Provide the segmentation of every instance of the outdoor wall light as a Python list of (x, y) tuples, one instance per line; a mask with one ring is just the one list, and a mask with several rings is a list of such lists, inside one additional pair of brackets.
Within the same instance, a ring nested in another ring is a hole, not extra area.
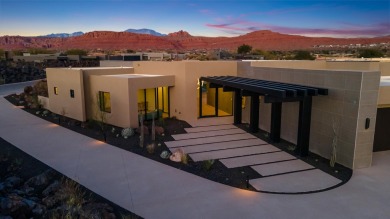
[(366, 118), (365, 125), (365, 129), (368, 129), (370, 125), (370, 118)]

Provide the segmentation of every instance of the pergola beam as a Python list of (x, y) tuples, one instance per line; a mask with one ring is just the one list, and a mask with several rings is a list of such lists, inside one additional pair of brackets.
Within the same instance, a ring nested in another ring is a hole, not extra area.
[[(312, 96), (323, 95), (328, 95), (328, 89), (308, 86), (277, 82), (230, 76), (213, 76), (209, 77), (201, 77), (199, 81), (204, 81), (209, 82), (211, 87), (223, 87), (223, 91), (234, 91), (234, 124), (241, 124), (242, 110), (242, 96), (251, 96), (250, 107), (250, 124), (249, 128), (251, 132), (257, 132), (259, 128), (259, 109), (260, 105), (259, 96), (264, 96), (264, 103), (272, 103), (271, 110), (271, 128), (270, 137), (272, 141), (277, 142), (280, 140), (281, 126), (282, 102), (299, 102), (299, 118), (298, 125), (297, 148), (296, 150), (300, 156), (307, 156), (309, 152), (310, 124), (311, 120), (312, 100)], [(201, 97), (199, 103), (201, 106)]]

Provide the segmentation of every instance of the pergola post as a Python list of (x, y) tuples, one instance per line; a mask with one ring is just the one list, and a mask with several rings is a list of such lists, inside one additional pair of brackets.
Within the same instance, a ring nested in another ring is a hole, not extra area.
[(312, 102), (312, 97), (310, 96), (305, 96), (299, 103), (299, 117), (298, 130), (297, 147), (297, 151), (301, 157), (304, 157), (308, 155), (309, 151), (310, 129), (311, 118)]
[(282, 107), (282, 103), (280, 102), (273, 102), (271, 106), (271, 122), (270, 139), (274, 142), (280, 142), (281, 125)]
[(199, 80), (199, 92), (198, 90), (199, 94), (199, 117), (202, 117), (202, 80)]
[(249, 128), (252, 133), (258, 132), (259, 128), (258, 129), (259, 123), (259, 95), (257, 94), (252, 94), (251, 97), (250, 115), (250, 124)]
[(219, 96), (218, 91), (219, 93), (218, 88), (220, 87), (216, 86), (215, 89), (216, 89), (215, 93), (216, 91), (215, 96), (215, 114), (218, 118), (219, 105), (218, 107), (219, 103), (219, 98), (218, 98)]
[(241, 124), (242, 120), (242, 101), (241, 90), (238, 90), (238, 89), (234, 91), (234, 124)]

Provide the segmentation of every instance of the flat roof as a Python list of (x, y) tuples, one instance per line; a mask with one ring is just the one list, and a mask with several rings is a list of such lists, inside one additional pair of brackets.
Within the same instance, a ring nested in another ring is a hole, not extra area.
[(161, 75), (145, 74), (118, 74), (114, 75), (102, 75), (100, 76), (109, 77), (126, 78), (138, 78), (155, 77), (170, 76), (174, 76), (172, 75)]
[(328, 95), (328, 89), (315, 87), (292, 84), (270, 81), (255, 79), (232, 76), (210, 76), (206, 77), (201, 77), (200, 80), (210, 82), (208, 83), (219, 85), (225, 88), (228, 87), (235, 89), (248, 91), (262, 95), (266, 95), (266, 99), (275, 97), (281, 100), (286, 100), (290, 98), (301, 98), (307, 96)]
[(70, 67), (66, 68), (62, 68), (65, 69), (80, 70), (94, 70), (109, 69), (131, 69), (134, 67)]

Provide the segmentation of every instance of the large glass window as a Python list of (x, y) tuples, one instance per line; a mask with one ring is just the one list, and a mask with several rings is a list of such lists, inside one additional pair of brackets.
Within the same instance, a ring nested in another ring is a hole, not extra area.
[(216, 88), (211, 88), (208, 83), (204, 82), (203, 85), (202, 87), (201, 85), (202, 93), (202, 116), (217, 116), (216, 113), (216, 107), (215, 109), (216, 103)]
[(162, 113), (163, 118), (164, 117), (168, 117), (169, 110), (169, 106), (168, 101), (169, 103), (168, 94), (168, 87), (161, 87), (157, 88), (157, 102), (159, 113)]
[(211, 87), (208, 83), (204, 82), (198, 85), (198, 89), (201, 89), (200, 91), (198, 90), (198, 105), (201, 110), (199, 111), (200, 117), (226, 116), (229, 116), (233, 114), (233, 92), (223, 92), (223, 88), (219, 88)]
[(160, 87), (156, 88), (142, 89), (138, 90), (138, 114), (143, 115), (145, 120), (148, 120), (153, 118), (168, 117), (169, 115), (169, 98), (168, 87)]
[(233, 114), (233, 92), (225, 92), (224, 93), (223, 88), (218, 88), (218, 116), (228, 116)]
[(109, 92), (99, 91), (99, 101), (100, 109), (101, 111), (111, 113), (111, 107), (110, 94)]

